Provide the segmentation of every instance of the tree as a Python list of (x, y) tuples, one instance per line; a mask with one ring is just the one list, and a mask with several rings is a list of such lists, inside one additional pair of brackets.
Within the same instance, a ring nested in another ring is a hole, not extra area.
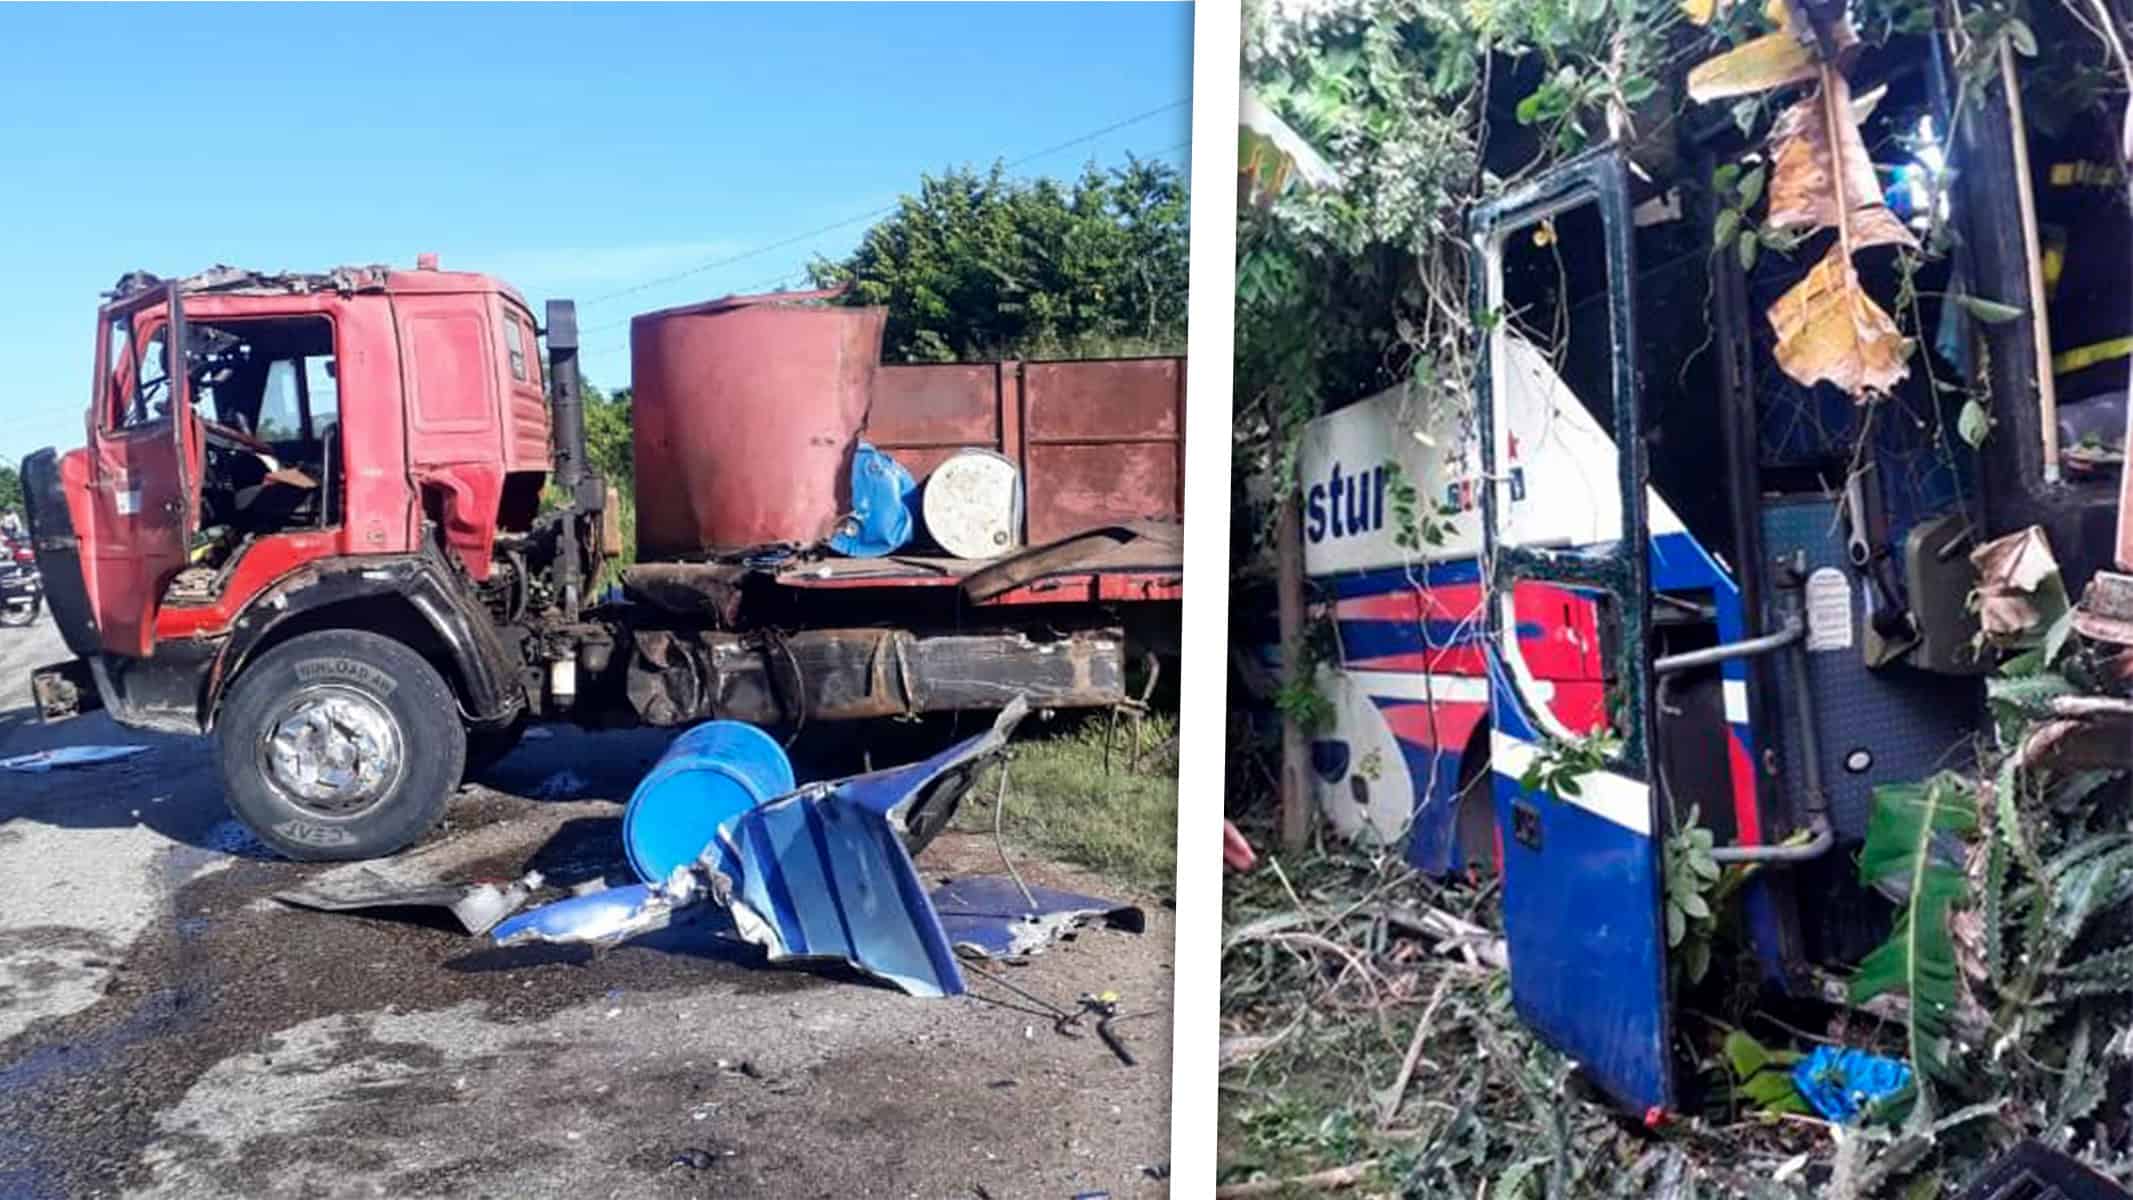
[(582, 387), (588, 456), (592, 467), (620, 489), (628, 490), (634, 475), (632, 388), (626, 386), (609, 395), (587, 381)]
[(885, 306), (889, 312), (883, 352), (887, 361), (947, 361), (1013, 357), (1059, 357), (1183, 352), (1187, 309), (1188, 194), (1183, 172), (1168, 164), (1131, 158), (1126, 166), (1105, 170), (1090, 165), (1071, 186), (1051, 179), (1012, 181), (999, 164), (982, 174), (965, 168), (923, 178), (917, 195), (903, 197), (897, 211), (868, 230), (859, 247), (841, 263), (819, 259), (808, 268), (816, 286), (852, 285), (846, 303)]
[(0, 462), (0, 512), (14, 511), (19, 513), (24, 511), (24, 499), (19, 472), (16, 466), (5, 462)]

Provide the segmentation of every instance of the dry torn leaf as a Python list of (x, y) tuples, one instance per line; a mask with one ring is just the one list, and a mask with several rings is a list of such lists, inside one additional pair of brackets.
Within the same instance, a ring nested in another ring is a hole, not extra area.
[(2032, 599), (2039, 588), (2061, 570), (2040, 526), (2032, 527), (1998, 538), (1972, 551), (1971, 559), (1978, 572), (1978, 596), (1980, 628), (1988, 637), (2015, 637), (2040, 624), (2044, 618)]
[(1841, 242), (1835, 242), (1812, 270), (1769, 308), (1768, 317), (1777, 336), (1775, 357), (1787, 375), (1804, 385), (1827, 381), (1857, 398), (1889, 391), (1907, 376), (1908, 344), (1889, 315), (1865, 293)]
[(1972, 554), (1973, 563), (1978, 569), (1981, 585), (2010, 587), (2025, 593), (2032, 593), (2060, 569), (2042, 528), (2034, 525), (2013, 534), (2007, 535), (1977, 548)]
[(1812, 49), (1782, 30), (1756, 38), (1695, 66), (1688, 75), (1687, 88), (1692, 100), (1702, 103), (1757, 93), (1815, 78), (1818, 66)]
[[(1916, 239), (1885, 206), (1874, 168), (1858, 129), (1856, 109), (1843, 75), (1830, 70), (1818, 92), (1789, 107), (1772, 130), (1773, 163), (1765, 223), (1776, 228), (1806, 231), (1837, 226), (1840, 206), (1848, 210), (1847, 238), (1853, 251), (1872, 245), (1893, 244), (1916, 247)], [(1832, 132), (1838, 142), (1835, 155), (1831, 148)], [(1841, 162), (1842, 177), (1837, 177), (1837, 164)]]

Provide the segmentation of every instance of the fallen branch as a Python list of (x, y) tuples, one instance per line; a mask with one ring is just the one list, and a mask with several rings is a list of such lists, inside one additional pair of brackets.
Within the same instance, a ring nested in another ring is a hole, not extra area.
[(1323, 950), (1345, 961), (1346, 965), (1333, 980), (1332, 988), (1338, 989), (1352, 970), (1360, 976), (1369, 991), (1373, 1007), (1380, 1002), (1382, 991), (1375, 973), (1356, 952), (1315, 934), (1304, 932), (1286, 931), (1267, 935), (1265, 940), (1282, 945), (1299, 944)]
[(1275, 1196), (1291, 1188), (1311, 1190), (1335, 1190), (1350, 1187), (1362, 1181), (1377, 1165), (1377, 1160), (1373, 1159), (1340, 1167), (1283, 1179), (1260, 1180), (1219, 1186), (1215, 1193), (1217, 1200), (1245, 1200), (1252, 1197)]
[(1374, 1097), (1378, 1103), (1381, 1130), (1389, 1127), (1398, 1110), (1406, 1092), (1437, 1010), (1444, 998), (1450, 981), (1450, 975), (1440, 977), (1438, 984), (1416, 1027), (1397, 1077), (1390, 1088)]
[(1223, 944), (1224, 954), (1241, 944), (1265, 939), (1272, 934), (1317, 923), (1309, 913), (1299, 911), (1285, 912), (1257, 919), (1237, 928), (1226, 937)]
[(1379, 906), (1365, 911), (1391, 925), (1437, 939), (1441, 953), (1469, 950), (1485, 964), (1499, 970), (1508, 970), (1509, 964), (1505, 940), (1484, 927), (1440, 909), (1426, 906), (1418, 910)]
[[(1351, 915), (1369, 917), (1434, 940), (1440, 953), (1452, 954), (1464, 951), (1496, 970), (1508, 970), (1508, 953), (1504, 940), (1488, 929), (1447, 911), (1428, 906), (1412, 909), (1383, 905), (1366, 905), (1351, 909)], [(1277, 939), (1277, 935), (1305, 926), (1318, 924), (1321, 919), (1301, 907), (1294, 911), (1270, 915), (1238, 927), (1224, 940), (1224, 954), (1244, 943)]]
[(1221, 1038), (1219, 1046), (1219, 1069), (1228, 1070), (1241, 1065), (1278, 1045), (1286, 1036), (1286, 1030), (1283, 1034), (1271, 1035), (1246, 1035)]

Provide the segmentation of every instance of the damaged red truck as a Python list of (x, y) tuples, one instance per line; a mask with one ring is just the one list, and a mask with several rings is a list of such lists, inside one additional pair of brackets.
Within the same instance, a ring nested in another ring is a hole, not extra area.
[[(677, 726), (719, 716), (771, 726), (1005, 707), (1018, 694), (1039, 710), (1127, 704), (1129, 662), (1155, 668), (1175, 647), (1181, 579), (1183, 359), (880, 366), (881, 310), (819, 304), (820, 295), (734, 298), (632, 320), (639, 560), (603, 589), (621, 549), (618, 494), (587, 462), (574, 305), (550, 301), (543, 326), (517, 291), (485, 275), (438, 270), (427, 256), (414, 271), (369, 266), (298, 276), (221, 268), (175, 282), (129, 274), (101, 308), (86, 448), (25, 458), (26, 509), (53, 616), (75, 659), (34, 672), (31, 690), (47, 721), (102, 707), (128, 727), (214, 735), (229, 805), (267, 843), (297, 859), (363, 859), (393, 853), (432, 829), (462, 778), (507, 753), (532, 721)], [(852, 514), (851, 467), (863, 440), (920, 476), (959, 449), (991, 450), (1017, 467), (1019, 529), (1000, 558), (828, 554), (823, 544)]]

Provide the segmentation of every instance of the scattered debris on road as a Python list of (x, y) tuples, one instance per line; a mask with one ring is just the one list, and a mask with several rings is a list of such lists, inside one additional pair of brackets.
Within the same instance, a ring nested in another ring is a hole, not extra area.
[[(678, 821), (694, 821), (695, 860), (674, 864), (661, 879), (557, 901), (511, 919), (493, 931), (499, 947), (535, 942), (612, 945), (667, 926), (678, 911), (708, 900), (723, 908), (737, 937), (764, 948), (771, 962), (837, 960), (918, 996), (961, 995), (966, 986), (939, 916), (926, 894), (902, 838), (919, 830), (939, 828), (978, 770), (1002, 754), (1009, 735), (1029, 709), (1018, 697), (988, 730), (917, 764), (804, 786), (771, 800), (748, 805), (755, 784), (721, 788), (710, 819), (691, 817), (672, 803), (673, 785), (686, 779), (669, 766), (676, 756), (694, 757), (706, 743), (690, 734), (678, 740), (633, 797), (625, 825), (632, 862), (641, 873), (671, 861)], [(780, 750), (766, 739), (744, 748), (752, 758)], [(727, 771), (714, 777), (731, 786), (740, 775)], [(647, 799), (657, 805), (655, 820), (642, 810)]]
[[(712, 721), (677, 738), (635, 790), (622, 818), (622, 853), (605, 874), (578, 879), (579, 870), (531, 871), (512, 881), (467, 878), (476, 863), (495, 860), (449, 838), (390, 860), (340, 866), (275, 896), (283, 904), (328, 912), (445, 909), (472, 935), (487, 935), (499, 949), (541, 943), (609, 948), (679, 924), (702, 924), (704, 933), (758, 946), (772, 963), (838, 962), (919, 997), (963, 995), (967, 982), (957, 959), (1023, 961), (1093, 922), (1138, 934), (1147, 918), (1136, 905), (987, 875), (959, 876), (928, 892), (911, 858), (944, 826), (979, 773), (999, 760), (1029, 705), (1017, 698), (987, 730), (918, 763), (798, 787), (781, 746), (752, 727)], [(1112, 1030), (1116, 1001), (1084, 995), (1079, 1010), (1047, 1004), (1066, 1025), (1096, 1014), (1099, 1034), (1128, 1066), (1135, 1060)]]
[(675, 911), (689, 907), (702, 898), (696, 875), (679, 867), (668, 882), (602, 888), (545, 905), (519, 915), (495, 929), (494, 940), (499, 947), (537, 943), (580, 944), (604, 949), (670, 926)]
[(127, 759), (147, 752), (148, 747), (136, 745), (85, 745), (63, 747), (19, 755), (0, 760), (0, 769), (37, 773), (59, 768), (86, 766)]
[(972, 876), (944, 882), (929, 897), (956, 952), (982, 957), (1010, 959), (1031, 956), (1097, 918), (1111, 927), (1139, 934), (1145, 928), (1145, 915), (1137, 907), (1095, 897), (1035, 886), (1025, 890), (1012, 879), (998, 876)]
[(323, 911), (354, 911), (409, 908), (441, 908), (449, 910), (469, 934), (481, 935), (524, 906), (546, 883), (537, 870), (515, 881), (462, 884), (412, 884), (383, 875), (368, 863), (331, 871), (298, 888), (278, 893), (275, 898), (291, 905)]
[(688, 1147), (676, 1154), (670, 1165), (677, 1166), (684, 1166), (694, 1170), (703, 1170), (715, 1166), (723, 1159), (733, 1157), (736, 1152), (730, 1149), (712, 1150), (700, 1147)]
[(1084, 1016), (1097, 1016), (1097, 1030), (1100, 1037), (1125, 1066), (1134, 1066), (1138, 1063), (1113, 1028), (1113, 1024), (1120, 1016), (1118, 1008), (1119, 996), (1113, 992), (1106, 992), (1099, 995), (1084, 993), (1076, 1000), (1080, 1010), (1061, 1020), (1059, 1027), (1062, 1032), (1074, 1036)]
[(625, 849), (640, 882), (583, 891), (502, 920), (491, 933), (499, 948), (542, 942), (610, 947), (668, 927), (686, 910), (717, 910), (715, 931), (761, 947), (772, 962), (838, 961), (914, 995), (939, 997), (966, 991), (956, 953), (1011, 959), (1030, 956), (1094, 919), (1136, 933), (1145, 929), (1145, 915), (1132, 905), (981, 875), (952, 880), (927, 895), (906, 842), (922, 846), (946, 821), (981, 769), (997, 760), (1029, 707), (1020, 698), (1001, 713), (992, 728), (916, 764), (796, 787), (780, 746), (750, 727), (707, 724), (676, 740), (633, 795), (624, 823)]

